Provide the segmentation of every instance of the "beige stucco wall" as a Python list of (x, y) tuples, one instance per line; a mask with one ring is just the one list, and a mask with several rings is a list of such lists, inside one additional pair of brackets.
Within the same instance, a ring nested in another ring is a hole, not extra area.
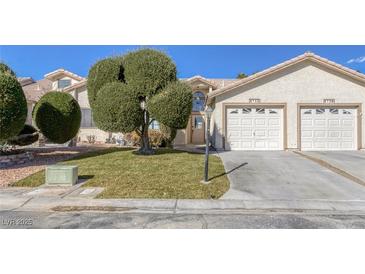
[(86, 86), (85, 87), (79, 88), (77, 91), (77, 100), (81, 108), (90, 108)]
[(88, 142), (87, 137), (88, 136), (94, 135), (97, 143), (105, 143), (106, 139), (109, 137), (109, 133), (96, 128), (81, 128), (79, 131), (79, 132), (77, 137), (79, 142)]
[(34, 102), (32, 102), (28, 101), (27, 104), (27, 113), (26, 124), (28, 124), (32, 125), (32, 113), (34, 105)]
[[(323, 103), (323, 99), (335, 99), (337, 103), (365, 103), (365, 86), (357, 81), (337, 72), (333, 72), (310, 61), (306, 61), (289, 68), (283, 71), (256, 81), (243, 87), (237, 88), (215, 98), (215, 108), (213, 116), (215, 131), (215, 146), (218, 148), (223, 148), (222, 140), (223, 130), (222, 115), (223, 107), (223, 103), (249, 103), (249, 98), (256, 98), (261, 99), (261, 103), (287, 103), (287, 149), (298, 149), (297, 138), (297, 103)], [(362, 126), (362, 144), (365, 144), (364, 135), (365, 124), (364, 121), (360, 115)]]

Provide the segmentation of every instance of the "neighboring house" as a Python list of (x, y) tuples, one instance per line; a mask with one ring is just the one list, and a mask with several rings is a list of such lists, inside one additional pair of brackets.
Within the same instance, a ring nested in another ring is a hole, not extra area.
[[(363, 111), (363, 106), (365, 102), (365, 75), (309, 52), (245, 78), (241, 79), (209, 79), (199, 76), (181, 80), (190, 84), (193, 90), (193, 111), (187, 129), (179, 130), (174, 144), (204, 144), (205, 136), (203, 111), (207, 101), (214, 109), (211, 121), (211, 140), (215, 148), (229, 150), (282, 150), (291, 149), (314, 150), (351, 150), (362, 149), (365, 142)], [(61, 69), (46, 75), (45, 79), (27, 84), (23, 86), (29, 105), (33, 105), (41, 93), (47, 92), (47, 87), (65, 92), (70, 92), (78, 101), (81, 107), (83, 116), (79, 137), (80, 141), (85, 141), (88, 135), (96, 136), (97, 141), (104, 142), (110, 135), (105, 132), (95, 128), (88, 100), (86, 85), (86, 79)], [(156, 122), (153, 127), (159, 127)]]

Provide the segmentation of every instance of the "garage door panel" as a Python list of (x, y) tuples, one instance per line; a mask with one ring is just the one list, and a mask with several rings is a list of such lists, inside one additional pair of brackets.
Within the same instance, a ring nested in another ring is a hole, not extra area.
[(353, 147), (353, 142), (342, 142), (342, 148), (345, 149), (352, 149)]
[(253, 135), (253, 131), (251, 130), (242, 130), (242, 132), (241, 136), (244, 137), (252, 137)]
[(331, 138), (341, 138), (341, 132), (339, 131), (328, 131), (328, 137)]
[(268, 132), (268, 136), (271, 137), (279, 137), (280, 135), (280, 130), (269, 130)]
[(339, 142), (333, 142), (329, 141), (328, 144), (328, 148), (331, 149), (341, 149), (341, 143)]
[(354, 121), (352, 120), (351, 120), (346, 119), (342, 120), (342, 125), (346, 127), (353, 127), (354, 125)]
[(326, 131), (321, 130), (317, 130), (315, 131), (314, 132), (314, 137), (317, 138), (326, 138)]
[(324, 119), (315, 119), (314, 122), (314, 126), (320, 127), (324, 127), (326, 124), (326, 120)]
[(242, 141), (241, 144), (242, 142), (242, 146), (241, 147), (245, 149), (249, 149), (248, 150), (252, 149), (252, 141)]
[(302, 138), (312, 138), (313, 136), (313, 131), (309, 130), (302, 130), (301, 133)]
[(229, 117), (229, 125), (232, 126), (239, 125), (240, 123), (240, 118), (237, 118)]
[(345, 138), (353, 138), (353, 132), (351, 131), (342, 131), (342, 137)]
[(266, 137), (266, 130), (255, 130), (255, 136), (259, 138)]
[(238, 129), (233, 129), (235, 130), (231, 130), (230, 133), (230, 138), (234, 139), (236, 138), (240, 138), (241, 136), (241, 131)]
[(255, 119), (255, 125), (258, 126), (266, 126), (266, 120), (261, 118), (257, 119)]
[(302, 125), (305, 126), (313, 126), (313, 120), (311, 119), (303, 119), (302, 121)]
[(332, 107), (330, 108), (323, 108), (301, 109), (301, 150), (354, 150), (357, 146), (356, 133), (357, 127), (355, 109), (345, 109)]
[(253, 124), (253, 119), (251, 118), (241, 118), (241, 125), (248, 126), (252, 126)]
[[(230, 115), (231, 109), (227, 108), (227, 147), (233, 150), (279, 150), (283, 149), (283, 124), (282, 120), (283, 112), (281, 108), (264, 108), (254, 107), (255, 108), (245, 107), (240, 109), (234, 116)], [(240, 119), (238, 124), (236, 119)], [(240, 134), (235, 133), (240, 130)]]
[(268, 121), (268, 125), (271, 126), (280, 126), (280, 119), (278, 118), (274, 118), (276, 119), (272, 118), (269, 118)]
[(328, 122), (328, 126), (331, 127), (337, 127), (341, 126), (341, 121), (338, 119), (329, 119)]

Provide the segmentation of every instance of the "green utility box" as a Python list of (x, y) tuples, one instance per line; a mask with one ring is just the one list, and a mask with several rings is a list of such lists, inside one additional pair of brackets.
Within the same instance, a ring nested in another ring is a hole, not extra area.
[(76, 184), (78, 179), (78, 167), (76, 166), (64, 165), (50, 165), (46, 167), (46, 174), (45, 178), (46, 182), (46, 185), (68, 186), (72, 186)]

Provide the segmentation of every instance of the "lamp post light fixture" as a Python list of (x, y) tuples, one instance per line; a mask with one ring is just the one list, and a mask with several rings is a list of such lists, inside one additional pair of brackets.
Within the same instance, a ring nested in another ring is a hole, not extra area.
[(208, 166), (209, 156), (210, 134), (210, 121), (213, 110), (210, 106), (207, 106), (204, 111), (206, 123), (206, 128), (205, 137), (206, 141), (205, 154), (205, 164), (204, 177), (204, 181), (202, 182), (206, 183), (209, 182), (208, 179)]

